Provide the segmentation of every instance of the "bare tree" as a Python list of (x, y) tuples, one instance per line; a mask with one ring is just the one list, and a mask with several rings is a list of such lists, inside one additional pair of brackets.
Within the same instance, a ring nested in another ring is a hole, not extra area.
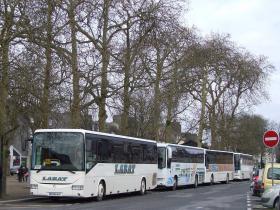
[(22, 14), (22, 9), (25, 5), (20, 1), (15, 0), (13, 1), (8, 1), (4, 0), (0, 2), (0, 71), (0, 122), (0, 156), (1, 160), (0, 164), (2, 167), (2, 175), (0, 182), (0, 197), (6, 194), (6, 180), (7, 168), (8, 134), (12, 132), (16, 129), (17, 125), (14, 125), (9, 122), (9, 113), (13, 113), (8, 108), (8, 103), (10, 83), (9, 79), (10, 69), (10, 49), (13, 43), (20, 34), (21, 34), (22, 30), (21, 24), (25, 23)]
[(77, 42), (77, 32), (75, 16), (75, 10), (77, 7), (78, 3), (74, 0), (70, 0), (68, 4), (68, 14), (70, 26), (71, 34), (71, 49), (72, 47), (71, 54), (71, 65), (73, 80), (73, 100), (71, 108), (71, 124), (73, 128), (79, 128), (81, 125), (81, 118), (80, 97), (80, 84), (79, 86), (80, 77), (78, 67), (78, 63)]
[[(110, 0), (106, 0), (98, 2), (94, 2), (86, 4), (83, 7), (88, 15), (79, 17), (79, 21), (76, 26), (79, 32), (85, 36), (85, 42), (90, 42), (100, 55), (100, 88), (97, 86), (95, 94), (92, 90), (91, 93), (99, 109), (99, 131), (105, 131), (105, 122), (107, 117), (106, 108), (106, 100), (108, 97), (109, 80), (108, 79), (108, 69), (109, 67), (111, 54), (112, 54), (110, 45), (116, 33), (117, 33), (122, 29), (118, 27), (123, 23), (118, 23), (115, 18), (110, 19), (112, 13), (115, 14), (112, 10), (117, 8), (118, 2), (114, 2)], [(91, 11), (88, 9), (91, 8)], [(95, 24), (97, 21), (97, 25)]]
[[(256, 94), (260, 97), (262, 84), (271, 66), (263, 59), (258, 60), (245, 54), (231, 42), (227, 36), (214, 35), (214, 36), (206, 41), (202, 48), (197, 52), (202, 55), (198, 61), (197, 66), (198, 64), (197, 78), (200, 78), (201, 83), (197, 87), (193, 86), (192, 94), (195, 100), (197, 100), (202, 103), (201, 120), (205, 119), (203, 111), (204, 104), (207, 109), (208, 121), (208, 125), (211, 130), (212, 148), (219, 148), (223, 147), (222, 141), (226, 142), (225, 130), (220, 131), (221, 127), (230, 126), (229, 115), (232, 119), (236, 116), (236, 111), (241, 108), (241, 101), (243, 98), (246, 100), (245, 104), (255, 100), (255, 95)], [(201, 122), (199, 132), (201, 139), (201, 132), (207, 125), (203, 122)], [(255, 94), (249, 94), (250, 92)], [(227, 122), (228, 125), (224, 124)]]

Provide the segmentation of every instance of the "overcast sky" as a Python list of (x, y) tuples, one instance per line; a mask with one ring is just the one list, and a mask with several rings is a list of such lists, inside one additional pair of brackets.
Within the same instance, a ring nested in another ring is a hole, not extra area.
[(265, 118), (280, 123), (280, 0), (191, 0), (189, 6), (189, 10), (185, 17), (186, 24), (190, 26), (194, 25), (198, 28), (202, 35), (206, 35), (212, 32), (216, 32), (224, 34), (230, 34), (233, 41), (237, 43), (240, 46), (245, 48), (252, 53), (256, 55), (264, 55), (269, 58), (269, 62), (275, 66), (275, 71), (270, 78), (269, 84), (266, 87), (270, 97), (270, 101), (257, 106), (253, 112), (261, 115)]

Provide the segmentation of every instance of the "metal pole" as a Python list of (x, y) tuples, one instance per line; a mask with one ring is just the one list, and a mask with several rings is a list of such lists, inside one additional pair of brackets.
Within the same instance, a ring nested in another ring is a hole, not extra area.
[(274, 161), (274, 154), (275, 150), (276, 149), (272, 148), (272, 187), (274, 184), (274, 163), (273, 165)]

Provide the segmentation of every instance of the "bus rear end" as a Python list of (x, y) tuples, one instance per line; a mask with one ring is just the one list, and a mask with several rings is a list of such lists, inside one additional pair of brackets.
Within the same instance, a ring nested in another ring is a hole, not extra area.
[[(173, 177), (171, 173), (171, 152), (170, 148), (169, 151), (167, 145), (163, 144), (158, 144), (158, 165), (157, 182), (157, 186), (160, 187), (169, 187), (173, 186), (174, 182)], [(168, 157), (169, 155), (169, 159)]]

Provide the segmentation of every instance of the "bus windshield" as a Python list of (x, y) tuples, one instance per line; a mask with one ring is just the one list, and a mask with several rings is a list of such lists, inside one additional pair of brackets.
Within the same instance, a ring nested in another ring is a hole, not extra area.
[(164, 147), (158, 147), (158, 168), (161, 169), (165, 168), (166, 166), (166, 148)]
[(32, 170), (59, 170), (80, 171), (84, 170), (84, 146), (83, 135), (82, 133), (66, 132), (44, 132), (40, 133), (35, 133), (33, 141), (32, 158)]

